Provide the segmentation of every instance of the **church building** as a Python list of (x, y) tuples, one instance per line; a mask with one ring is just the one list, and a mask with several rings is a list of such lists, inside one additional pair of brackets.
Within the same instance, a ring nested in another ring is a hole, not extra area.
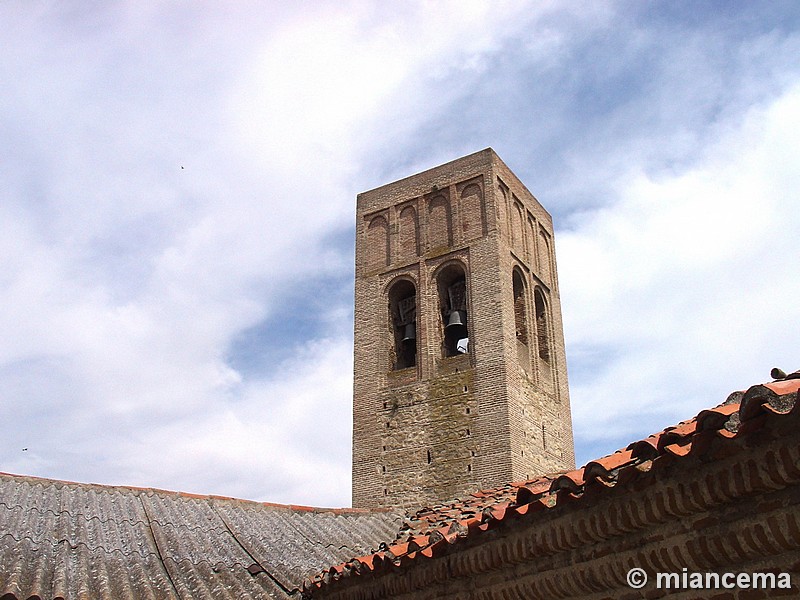
[(563, 331), (550, 215), (490, 148), (357, 196), (353, 434), (353, 505), (357, 507), (413, 507), (453, 498), (485, 488), (575, 466)]
[(773, 370), (770, 381), (708, 401), (707, 410), (575, 469), (562, 320), (551, 216), (492, 150), (487, 149), (357, 196), (353, 423), (353, 508), (330, 509), (281, 505), (152, 489), (77, 483), (0, 472), (0, 600), (180, 599), (481, 600), (765, 598), (800, 596), (800, 374)]

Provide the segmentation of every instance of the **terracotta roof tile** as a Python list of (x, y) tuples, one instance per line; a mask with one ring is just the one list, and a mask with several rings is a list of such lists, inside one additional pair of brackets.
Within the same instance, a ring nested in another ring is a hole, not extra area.
[(627, 448), (618, 451), (611, 455), (589, 462), (584, 468), (584, 479), (588, 482), (598, 481), (607, 482), (615, 479), (616, 473), (619, 469), (635, 461), (632, 450)]
[(699, 413), (697, 417), (697, 430), (717, 430), (723, 427), (725, 423), (729, 420), (730, 416), (739, 411), (739, 403), (734, 404), (724, 404), (711, 409), (704, 410)]
[(763, 386), (771, 390), (778, 396), (797, 392), (800, 388), (800, 378), (781, 380), (763, 384)]
[(659, 444), (660, 434), (661, 433), (649, 436), (645, 439), (633, 442), (626, 447), (626, 449), (631, 450), (633, 459), (648, 460), (658, 456), (659, 452)]
[[(465, 498), (422, 509), (408, 518), (391, 548), (392, 568), (403, 568), (414, 564), (422, 558), (437, 556), (464, 541), (473, 539), (491, 528), (510, 524), (513, 519), (535, 519), (539, 513), (557, 508), (567, 502), (592, 502), (587, 491), (593, 489), (600, 493), (610, 488), (629, 485), (645, 473), (689, 456), (706, 453), (715, 439), (724, 445), (764, 425), (766, 418), (783, 419), (790, 415), (800, 421), (799, 377), (752, 387), (744, 392), (733, 392), (722, 405), (702, 411), (695, 417), (628, 445), (625, 449), (592, 461), (580, 469), (543, 476), (530, 481), (514, 483), (473, 493)], [(313, 591), (331, 583), (327, 569), (304, 583), (307, 595), (313, 596)], [(355, 560), (364, 568), (355, 574), (382, 573), (381, 566), (362, 557)], [(406, 543), (397, 543), (403, 537)]]

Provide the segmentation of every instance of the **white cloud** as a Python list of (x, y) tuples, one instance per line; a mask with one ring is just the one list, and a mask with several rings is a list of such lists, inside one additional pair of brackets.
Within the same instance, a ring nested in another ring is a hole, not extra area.
[[(183, 489), (283, 502), (344, 506), (349, 504), (349, 468), (352, 379), (352, 348), (347, 340), (323, 340), (309, 343), (267, 379), (242, 383), (231, 401), (221, 403), (222, 397), (207, 397), (203, 405), (195, 407), (190, 427), (185, 420), (175, 419), (143, 434), (142, 442), (150, 447), (170, 447), (169, 454), (163, 455), (155, 469), (156, 479), (173, 486), (178, 482)], [(148, 455), (123, 459), (132, 471), (140, 470), (153, 477)]]
[(571, 387), (577, 439), (618, 441), (650, 433), (639, 428), (654, 426), (653, 416), (640, 423), (629, 417), (647, 412), (660, 420), (663, 426), (691, 416), (711, 403), (721, 402), (733, 388), (768, 379), (769, 367), (797, 368), (798, 354), (793, 332), (800, 319), (800, 305), (793, 301), (800, 292), (800, 280), (792, 275), (792, 265), (800, 251), (796, 235), (800, 220), (795, 209), (800, 169), (793, 132), (800, 126), (800, 88), (794, 87), (768, 107), (752, 109), (742, 123), (732, 123), (696, 166), (678, 175), (654, 177), (639, 172), (623, 173), (617, 181), (618, 201), (594, 213), (585, 214), (575, 229), (562, 234), (558, 241), (560, 272), (568, 341), (577, 354), (613, 349), (618, 354), (606, 356), (598, 374), (582, 376), (579, 385)]
[(548, 2), (534, 8), (523, 2), (447, 2), (413, 2), (380, 6), (359, 1), (326, 8), (287, 22), (272, 34), (254, 60), (245, 69), (230, 102), (237, 133), (259, 157), (269, 152), (271, 162), (292, 169), (302, 164), (318, 178), (350, 176), (358, 167), (358, 159), (370, 159), (370, 153), (416, 131), (421, 122), (440, 112), (459, 97), (473, 93), (474, 78), (486, 68), (486, 57), (498, 51), (503, 41), (554, 9)]
[[(349, 282), (351, 239), (329, 241), (351, 230), (355, 192), (482, 147), (476, 141), (518, 132), (524, 143), (510, 144), (504, 156), (513, 165), (544, 132), (571, 161), (562, 189), (589, 194), (597, 181), (610, 182), (609, 209), (584, 215), (573, 232), (558, 238), (563, 294), (571, 346), (578, 358), (611, 350), (596, 377), (576, 377), (573, 395), (579, 439), (593, 437), (581, 418), (593, 403), (606, 405), (621, 381), (626, 399), (661, 384), (664, 404), (674, 401), (676, 379), (697, 385), (697, 402), (708, 403), (706, 363), (721, 373), (712, 382), (725, 388), (762, 373), (755, 359), (781, 347), (774, 362), (788, 368), (791, 308), (783, 258), (796, 253), (788, 191), (796, 188), (796, 163), (788, 136), (796, 122), (796, 93), (751, 114), (744, 126), (722, 117), (700, 162), (665, 174), (632, 149), (669, 128), (656, 128), (633, 140), (623, 137), (625, 111), (582, 119), (608, 138), (598, 153), (576, 143), (570, 115), (546, 107), (578, 106), (555, 72), (594, 87), (596, 65), (578, 59), (583, 37), (619, 23), (614, 3), (594, 4), (591, 14), (553, 4), (466, 2), (382, 4), (351, 2), (341, 5), (230, 4), (225, 10), (127, 4), (89, 10), (43, 4), (36, 10), (1, 6), (5, 54), (0, 76), (13, 84), (0, 90), (0, 177), (5, 194), (0, 205), (0, 415), (7, 425), (7, 444), (0, 451), (0, 470), (82, 480), (156, 486), (291, 502), (338, 505), (348, 504), (351, 394), (350, 300), (319, 301), (319, 280)], [(285, 334), (288, 360), (240, 372), (231, 356), (239, 335), (280, 318), (295, 300), (314, 303), (325, 332)], [(746, 46), (737, 64), (772, 64), (763, 57), (778, 56), (762, 96), (733, 89), (730, 105), (773, 95), (788, 45), (773, 39)], [(656, 89), (687, 104), (704, 96), (672, 71), (658, 74)], [(672, 157), (698, 140), (698, 129), (690, 118), (664, 154)], [(537, 65), (535, 80), (516, 90), (516, 59)], [(606, 430), (626, 435), (631, 428), (608, 421)], [(628, 54), (607, 72), (626, 73)], [(747, 73), (752, 88), (762, 83), (756, 69)], [(686, 46), (688, 60), (702, 51)], [(705, 353), (714, 360), (690, 360)]]
[[(453, 94), (441, 90), (426, 98), (429, 83), (453, 71), (479, 70), (481, 54), (494, 49), (493, 29), (482, 26), (489, 14), (512, 14), (521, 7), (477, 4), (406, 5), (399, 14), (366, 3), (334, 8), (324, 5), (271, 18), (272, 7), (255, 13), (233, 6), (234, 17), (163, 6), (152, 10), (123, 5), (90, 13), (46, 8), (34, 15), (12, 14), (6, 36), (15, 42), (3, 77), (16, 82), (0, 100), (6, 110), (3, 179), (11, 198), (1, 208), (6, 286), (0, 291), (1, 363), (15, 372), (3, 388), (13, 438), (1, 455), (4, 469), (67, 478), (181, 488), (311, 503), (349, 503), (350, 361), (350, 326), (333, 328), (336, 339), (284, 341), (297, 350), (294, 358), (266, 373), (242, 375), (228, 363), (229, 347), (241, 331), (271, 316), (289, 286), (303, 285), (322, 274), (347, 274), (351, 268), (339, 249), (322, 246), (333, 230), (350, 228), (354, 203), (353, 175), (375, 139), (413, 128), (419, 106), (442, 107)], [(348, 310), (332, 303), (320, 320), (340, 320)], [(34, 397), (39, 408), (34, 416), (23, 408)], [(41, 376), (50, 380), (44, 391), (36, 389)]]

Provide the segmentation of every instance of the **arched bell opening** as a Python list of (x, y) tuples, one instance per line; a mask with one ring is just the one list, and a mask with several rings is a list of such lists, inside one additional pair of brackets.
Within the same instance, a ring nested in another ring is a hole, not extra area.
[(514, 313), (516, 348), (519, 365), (527, 372), (529, 372), (530, 366), (529, 332), (528, 307), (527, 293), (522, 272), (517, 267), (512, 272), (513, 305)]
[(528, 345), (528, 323), (525, 287), (521, 273), (518, 269), (514, 269), (512, 277), (514, 314), (515, 324), (516, 340), (523, 344)]
[(537, 337), (538, 355), (540, 359), (546, 363), (550, 363), (550, 348), (547, 313), (545, 300), (541, 290), (537, 289), (534, 292), (534, 297)]
[(469, 349), (469, 337), (466, 274), (461, 264), (451, 264), (444, 268), (437, 277), (437, 283), (443, 327), (443, 353), (445, 357), (468, 353)]
[(401, 279), (392, 285), (389, 291), (389, 318), (393, 333), (392, 369), (397, 370), (417, 366), (416, 288), (414, 283), (406, 279)]

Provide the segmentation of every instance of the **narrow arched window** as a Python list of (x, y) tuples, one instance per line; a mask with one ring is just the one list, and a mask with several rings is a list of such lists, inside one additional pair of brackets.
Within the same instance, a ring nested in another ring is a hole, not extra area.
[(392, 341), (392, 368), (396, 370), (412, 367), (416, 365), (417, 347), (416, 324), (416, 288), (412, 281), (401, 279), (392, 285), (389, 291), (389, 321), (393, 332)]
[(545, 301), (541, 290), (536, 289), (534, 293), (536, 324), (537, 336), (538, 354), (541, 359), (546, 362), (550, 362), (550, 354), (548, 330), (548, 321)]
[(443, 356), (453, 356), (469, 352), (469, 337), (466, 275), (462, 265), (454, 263), (443, 268), (437, 277), (437, 282), (443, 326)]
[(527, 346), (528, 342), (527, 308), (526, 307), (525, 288), (520, 270), (514, 269), (512, 277), (513, 287), (514, 312), (516, 336), (516, 340)]

